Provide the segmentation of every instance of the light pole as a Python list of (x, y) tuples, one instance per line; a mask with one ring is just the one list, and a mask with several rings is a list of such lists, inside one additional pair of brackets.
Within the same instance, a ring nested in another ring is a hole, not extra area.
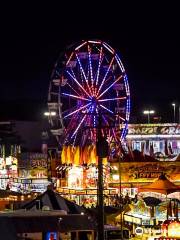
[(147, 115), (148, 119), (148, 125), (150, 122), (150, 115), (155, 113), (155, 111), (153, 110), (145, 110), (144, 109), (143, 114)]
[(174, 114), (174, 122), (175, 124), (176, 116), (176, 110), (175, 112), (176, 108), (176, 104), (174, 103), (172, 103)]
[(98, 234), (98, 240), (103, 240), (105, 239), (104, 232), (104, 192), (103, 173), (103, 158), (109, 157), (108, 156), (108, 143), (106, 140), (106, 138), (102, 136), (102, 131), (101, 133), (102, 128), (101, 121), (101, 116), (99, 113), (99, 123), (97, 135), (97, 141), (96, 145), (98, 160), (98, 176), (97, 197), (98, 203), (97, 201), (98, 211)]
[(121, 179), (122, 181), (121, 176), (122, 174), (121, 169), (121, 164), (123, 157), (122, 153), (119, 157), (119, 180), (120, 194), (120, 212), (121, 210), (120, 217), (120, 222), (121, 226), (120, 224), (121, 235), (121, 239), (123, 239), (123, 215), (122, 210), (123, 206), (122, 201), (122, 183)]

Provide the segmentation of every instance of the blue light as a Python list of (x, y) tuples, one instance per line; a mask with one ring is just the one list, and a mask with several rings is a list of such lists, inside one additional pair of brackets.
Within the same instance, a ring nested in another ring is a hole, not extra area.
[(50, 239), (57, 240), (57, 232), (47, 232), (46, 235), (46, 240), (52, 240)]

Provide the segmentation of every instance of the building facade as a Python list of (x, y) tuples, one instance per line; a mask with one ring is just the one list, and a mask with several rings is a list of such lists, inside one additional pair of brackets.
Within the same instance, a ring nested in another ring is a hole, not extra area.
[(133, 150), (138, 150), (142, 152), (142, 151), (146, 154), (150, 155), (154, 155), (156, 157), (163, 157), (165, 158), (169, 156), (173, 157), (177, 156), (180, 152), (180, 124), (174, 123), (160, 123), (156, 124), (129, 124), (128, 134), (127, 137), (127, 141), (132, 149)]

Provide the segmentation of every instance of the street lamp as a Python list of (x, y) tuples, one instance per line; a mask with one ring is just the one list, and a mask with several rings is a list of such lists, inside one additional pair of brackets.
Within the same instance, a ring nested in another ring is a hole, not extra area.
[(176, 110), (175, 112), (176, 108), (176, 104), (174, 103), (172, 103), (174, 114), (174, 122), (175, 124), (176, 114)]
[(56, 112), (52, 111), (48, 112), (44, 112), (44, 116), (56, 116)]
[(150, 123), (150, 115), (155, 113), (155, 111), (153, 110), (145, 110), (144, 109), (143, 114), (147, 115), (148, 119), (148, 123)]

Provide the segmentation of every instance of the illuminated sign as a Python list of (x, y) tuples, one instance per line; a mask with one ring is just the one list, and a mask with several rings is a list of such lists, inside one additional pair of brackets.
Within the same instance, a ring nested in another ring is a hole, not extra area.
[(34, 168), (39, 168), (37, 167), (43, 168), (47, 168), (47, 154), (37, 153), (31, 153), (30, 156), (31, 167)]
[(31, 162), (31, 167), (34, 168), (40, 167), (41, 168), (47, 168), (47, 160), (43, 159), (38, 159), (40, 160), (34, 159), (32, 159)]
[(91, 195), (96, 194), (97, 194), (97, 190), (87, 190), (87, 194), (93, 194)]
[(157, 178), (161, 175), (164, 170), (164, 168), (154, 164), (155, 165), (149, 164), (148, 164), (144, 166), (136, 167), (134, 168), (133, 173), (135, 179), (140, 178)]
[[(165, 173), (168, 178), (173, 182), (178, 182), (180, 178), (180, 161), (170, 162), (158, 161), (160, 162), (153, 162), (155, 163), (147, 162), (125, 162), (121, 163), (121, 182), (123, 183), (123, 187), (127, 186), (128, 188), (128, 183), (131, 182), (146, 182), (146, 181), (150, 182), (159, 177), (159, 176), (162, 172)], [(120, 180), (113, 180), (111, 176), (111, 182), (109, 183), (109, 187), (118, 187), (119, 181)], [(113, 170), (115, 175), (118, 172), (119, 163), (112, 163), (111, 167), (117, 167), (117, 170)]]
[(86, 195), (86, 191), (84, 190), (76, 190), (76, 194), (82, 195)]
[(141, 218), (139, 218), (131, 216), (124, 214), (124, 221), (130, 222), (138, 224), (141, 224), (141, 220), (142, 222)]
[(167, 124), (168, 125), (160, 124), (130, 124), (129, 127), (128, 131), (128, 135), (150, 135), (154, 134), (161, 135), (168, 135), (179, 134), (180, 136), (180, 124), (171, 125)]

